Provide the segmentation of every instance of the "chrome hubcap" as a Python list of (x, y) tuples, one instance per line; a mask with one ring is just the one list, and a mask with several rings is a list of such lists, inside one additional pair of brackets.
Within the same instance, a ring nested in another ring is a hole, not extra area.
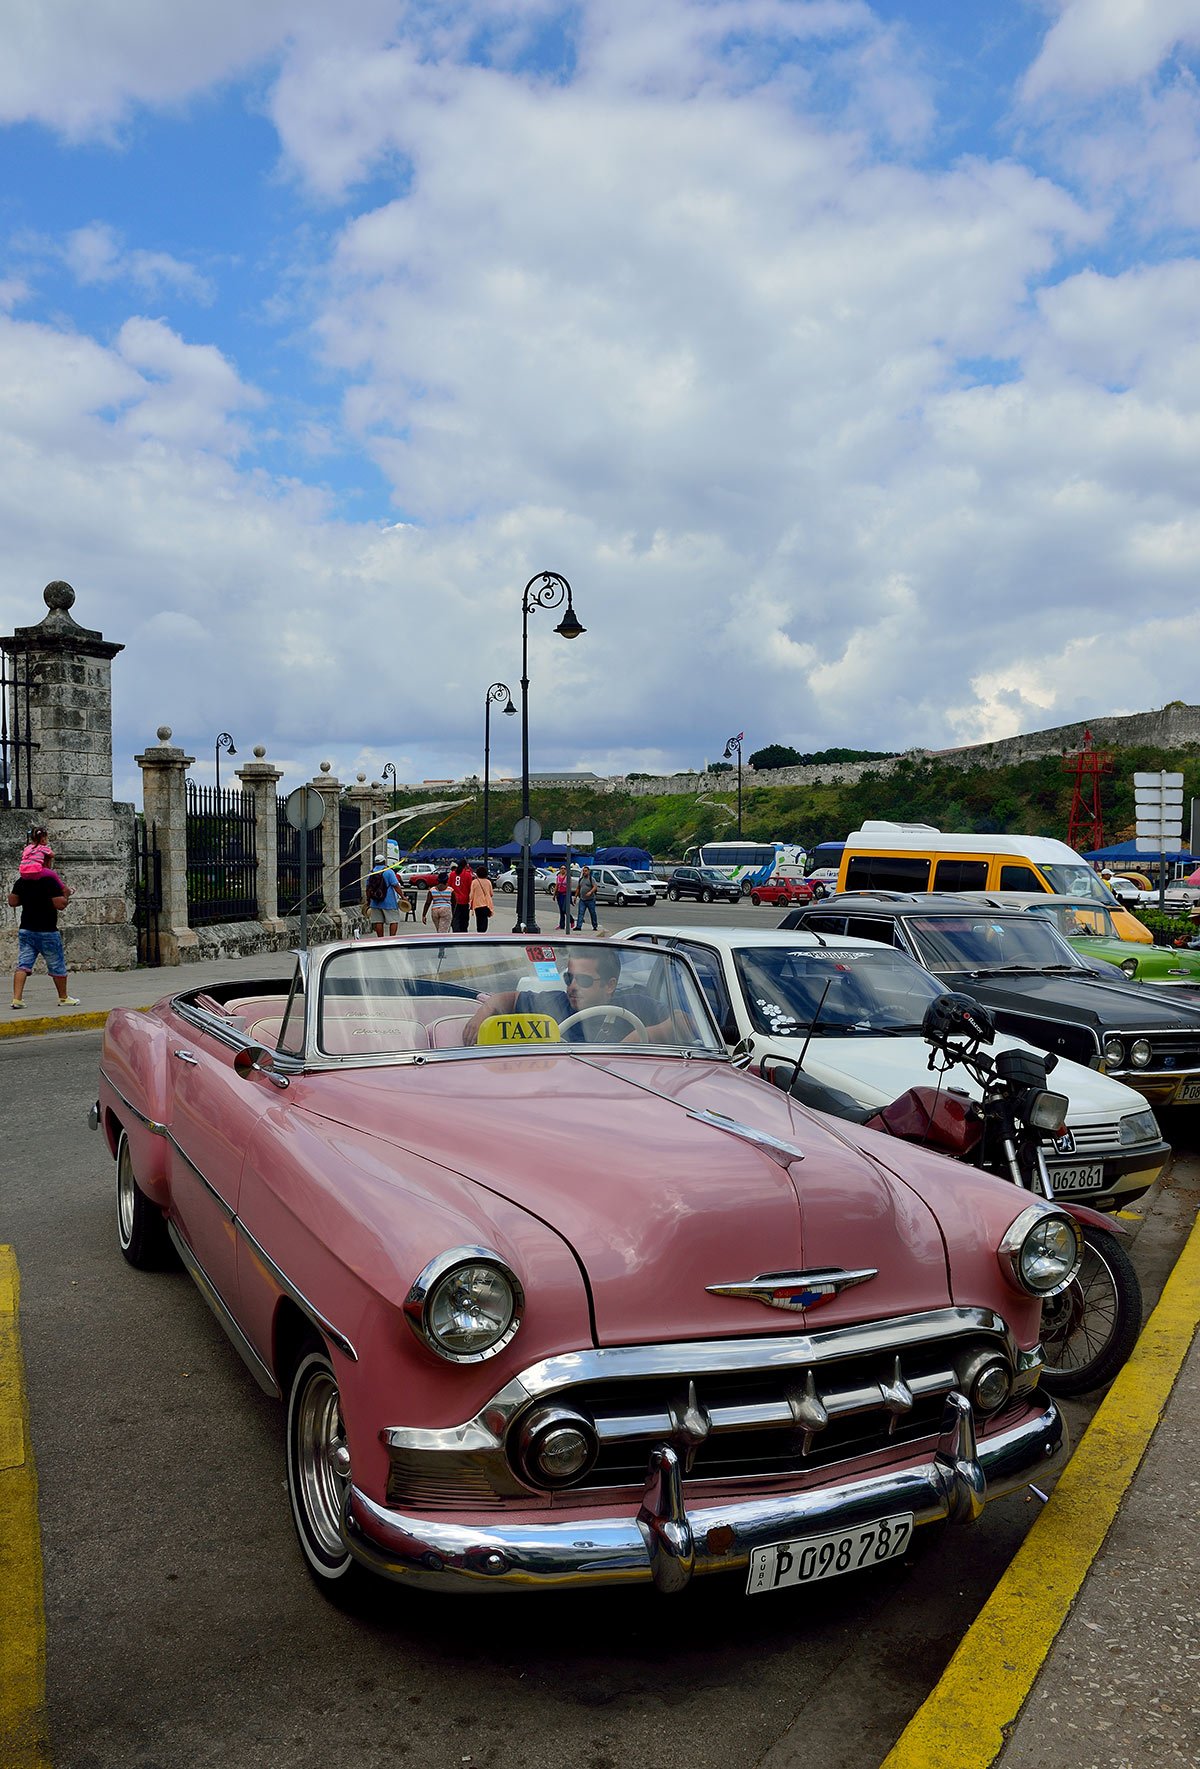
[(337, 1386), (331, 1376), (319, 1371), (309, 1378), (300, 1401), (295, 1427), (297, 1472), (303, 1505), (316, 1541), (327, 1556), (334, 1560), (344, 1552), (340, 1523), (343, 1498), (350, 1473), (350, 1458), (342, 1424)]
[(117, 1183), (118, 1228), (122, 1246), (129, 1246), (132, 1237), (134, 1214), (134, 1178), (127, 1142), (123, 1140), (118, 1160)]

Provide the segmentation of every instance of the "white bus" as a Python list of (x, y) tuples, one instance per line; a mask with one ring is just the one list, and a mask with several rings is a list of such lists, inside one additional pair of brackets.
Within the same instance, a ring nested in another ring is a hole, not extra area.
[(744, 895), (748, 895), (753, 887), (768, 880), (777, 867), (802, 868), (807, 855), (802, 846), (771, 842), (736, 841), (712, 841), (687, 848), (684, 855), (685, 864), (712, 869), (729, 880), (738, 882)]

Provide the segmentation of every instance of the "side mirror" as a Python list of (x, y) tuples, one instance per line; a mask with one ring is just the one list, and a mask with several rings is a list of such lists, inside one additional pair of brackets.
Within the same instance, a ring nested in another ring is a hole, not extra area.
[(754, 1040), (752, 1036), (747, 1036), (736, 1044), (731, 1053), (731, 1060), (734, 1067), (740, 1069), (744, 1069), (748, 1067), (751, 1061), (754, 1048)]
[(268, 1075), (275, 1068), (274, 1055), (264, 1047), (258, 1046), (240, 1048), (235, 1054), (233, 1061), (234, 1072), (242, 1079), (248, 1079), (256, 1069)]

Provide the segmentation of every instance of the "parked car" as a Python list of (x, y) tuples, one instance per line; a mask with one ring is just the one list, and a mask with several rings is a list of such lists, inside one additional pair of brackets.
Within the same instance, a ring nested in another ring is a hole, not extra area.
[(938, 894), (862, 893), (843, 894), (822, 904), (790, 910), (780, 926), (882, 941), (908, 953), (952, 990), (959, 990), (991, 1006), (1001, 1032), (1088, 1065), (1100, 1065), (1155, 1104), (1200, 1104), (1200, 1009), (1176, 1000), (1171, 993), (1103, 974), (1071, 949), (1044, 916), (998, 907), (977, 898)]
[(753, 886), (750, 892), (751, 904), (786, 905), (809, 902), (814, 899), (814, 888), (810, 882), (798, 874), (781, 873), (777, 871), (767, 880)]
[(711, 868), (687, 866), (673, 868), (668, 880), (666, 896), (673, 901), (688, 897), (707, 903), (715, 900), (737, 902), (741, 900), (742, 893), (740, 885)]
[[(945, 985), (898, 950), (874, 942), (803, 932), (712, 930), (672, 926), (626, 929), (618, 939), (649, 943), (682, 953), (690, 959), (729, 1046), (749, 1049), (755, 1069), (767, 1074), (782, 1063), (791, 1074), (798, 1061), (813, 1078), (850, 1096), (860, 1107), (875, 1110), (896, 1100), (908, 1087), (929, 1084), (929, 1048), (920, 1029), (927, 1006), (945, 992)], [(1170, 1154), (1152, 1110), (1133, 1088), (1083, 1065), (1061, 1058), (1053, 1070), (1053, 1087), (1070, 1101), (1065, 1130), (1048, 1162), (1055, 1194), (1111, 1208), (1138, 1199), (1160, 1174)], [(946, 1073), (945, 1086), (981, 1098), (980, 1090), (967, 1068), (958, 1063)], [(999, 1035), (989, 1052), (1021, 1047), (1024, 1041)]]
[(1092, 900), (1034, 894), (988, 899), (1004, 906), (1011, 906), (1047, 916), (1074, 951), (1087, 960), (1118, 968), (1127, 979), (1159, 985), (1197, 989), (1200, 985), (1200, 952), (1134, 943), (1121, 939), (1113, 914)]
[(593, 877), (596, 884), (597, 902), (602, 905), (627, 906), (631, 907), (653, 905), (657, 900), (657, 894), (652, 883), (646, 877), (637, 875), (630, 868), (602, 865), (593, 867)]
[(825, 1121), (731, 1064), (687, 960), (643, 945), (473, 935), (336, 943), (301, 955), (291, 978), (197, 986), (107, 1019), (94, 1117), (115, 1160), (117, 1243), (129, 1264), (143, 1268), (175, 1251), (265, 1392), (285, 1402), (285, 1479), (302, 1559), (325, 1594), (352, 1601), (369, 1572), (426, 1587), (549, 1589), (643, 1581), (676, 1592), (697, 1575), (736, 1573), (751, 1596), (894, 1559), (925, 1525), (975, 1520), (987, 1501), (1041, 1479), (1067, 1452), (1063, 1420), (1039, 1384), (1041, 1302), (1068, 1287), (1081, 1262), (1075, 1220), (1058, 1206), (919, 1150)]
[(819, 899), (836, 892), (839, 868), (835, 866), (823, 866), (814, 869), (806, 875), (815, 899)]
[[(556, 869), (540, 866), (535, 866), (534, 890), (545, 890), (548, 885), (552, 895), (556, 873)], [(516, 868), (511, 867), (501, 873), (495, 881), (495, 888), (506, 893), (516, 894), (518, 877)]]
[(1190, 909), (1200, 904), (1200, 869), (1196, 869), (1181, 879), (1174, 881), (1166, 887), (1164, 895), (1164, 905), (1167, 912), (1176, 915), (1185, 913)]

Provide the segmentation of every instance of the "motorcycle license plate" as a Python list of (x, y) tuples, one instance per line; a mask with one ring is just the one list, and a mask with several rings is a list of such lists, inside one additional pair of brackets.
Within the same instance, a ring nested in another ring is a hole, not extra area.
[(1102, 1189), (1105, 1183), (1103, 1165), (1099, 1164), (1053, 1166), (1049, 1169), (1054, 1193), (1068, 1191)]
[(1200, 1081), (1189, 1081), (1183, 1083), (1178, 1090), (1174, 1102), (1181, 1104), (1200, 1102)]
[(752, 1550), (746, 1589), (748, 1595), (811, 1583), (892, 1559), (903, 1552), (912, 1537), (913, 1514), (902, 1514), (856, 1527)]

